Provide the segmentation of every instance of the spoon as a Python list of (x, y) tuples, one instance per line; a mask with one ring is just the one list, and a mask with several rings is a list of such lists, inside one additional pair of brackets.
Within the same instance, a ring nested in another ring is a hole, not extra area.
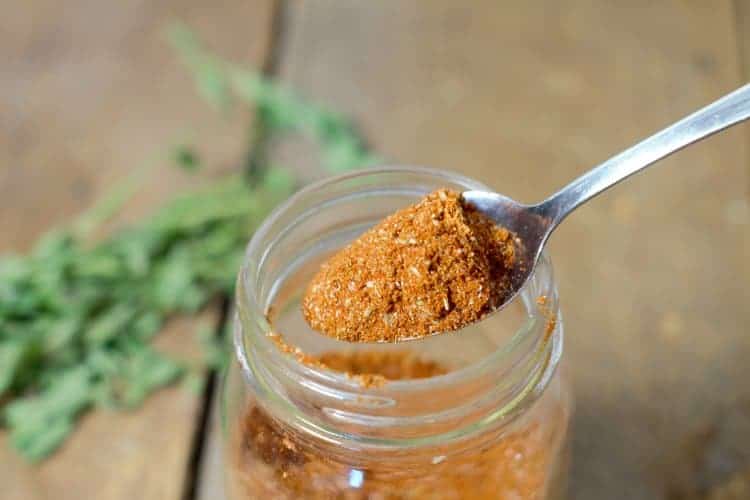
[(513, 278), (513, 293), (491, 313), (497, 312), (513, 300), (531, 276), (551, 233), (570, 213), (584, 203), (628, 177), (648, 167), (659, 160), (693, 143), (749, 118), (750, 114), (750, 83), (738, 89), (620, 153), (584, 174), (559, 191), (540, 203), (533, 205), (525, 205), (498, 193), (479, 191), (467, 191), (462, 194), (464, 199), (499, 225), (514, 233), (520, 241), (521, 259), (526, 265), (516, 269)]

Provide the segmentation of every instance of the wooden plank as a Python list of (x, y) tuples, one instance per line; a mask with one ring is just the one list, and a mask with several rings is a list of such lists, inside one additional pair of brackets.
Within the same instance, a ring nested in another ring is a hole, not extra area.
[[(406, 164), (421, 164), (461, 171), (488, 183), (498, 190), (523, 201), (537, 201), (609, 156), (740, 84), (734, 14), (730, 2), (646, 2), (534, 1), (510, 4), (488, 0), (461, 4), (447, 0), (424, 2), (311, 0), (291, 3), (281, 69), (283, 79), (301, 91), (355, 117), (379, 152)], [(682, 445), (707, 425), (721, 425), (721, 415), (747, 394), (750, 312), (747, 307), (748, 155), (742, 130), (733, 130), (676, 156), (580, 210), (554, 235), (550, 250), (556, 262), (566, 323), (568, 363), (577, 392), (571, 498), (581, 499), (661, 499), (676, 482), (706, 478), (711, 472), (686, 468)], [(744, 443), (746, 434), (727, 428), (728, 442)]]
[(221, 395), (217, 392), (213, 397), (211, 413), (205, 444), (205, 450), (202, 458), (201, 469), (199, 473), (200, 480), (196, 498), (200, 500), (221, 500), (226, 498), (226, 493), (223, 449), (223, 440), (221, 427), (220, 414)]
[[(246, 115), (224, 120), (197, 97), (192, 81), (165, 42), (164, 31), (169, 21), (184, 20), (223, 55), (258, 65), (266, 52), (272, 1), (226, 2), (209, 6), (199, 1), (101, 3), (34, 0), (5, 9), (0, 34), (0, 60), (4, 61), (0, 81), (0, 184), (0, 251), (25, 250), (46, 227), (67, 221), (95, 201), (132, 170), (166, 152), (168, 147), (181, 140), (195, 138), (208, 159), (226, 170), (240, 156), (246, 139)], [(0, 497), (4, 500), (81, 499), (180, 499), (183, 494), (197, 416), (203, 404), (201, 395), (176, 386), (152, 397), (140, 410), (126, 415), (102, 411), (90, 414), (60, 452), (39, 466), (29, 466), (9, 448), (6, 437), (0, 434)], [(119, 223), (134, 220), (147, 213), (172, 194), (206, 180), (188, 177), (164, 165), (155, 179), (127, 207)], [(198, 323), (216, 324), (216, 311), (208, 311), (201, 319), (174, 320), (159, 337), (158, 344), (163, 349), (189, 356), (197, 355), (193, 333)]]
[(750, 26), (750, 3), (746, 0), (734, 0), (734, 7), (736, 23), (736, 32), (737, 34), (741, 71), (743, 79), (747, 81), (750, 74), (750, 33), (747, 31)]

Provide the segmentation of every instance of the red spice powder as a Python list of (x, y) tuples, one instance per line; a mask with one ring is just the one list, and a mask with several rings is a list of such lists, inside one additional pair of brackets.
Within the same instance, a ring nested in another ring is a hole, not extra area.
[(313, 329), (340, 340), (355, 342), (395, 342), (458, 329), (477, 320), (507, 299), (512, 292), (512, 272), (517, 263), (516, 238), (463, 200), (460, 193), (442, 188), (430, 194), (418, 203), (401, 210), (388, 217), (325, 262), (311, 282), (303, 299), (303, 315)]
[(267, 335), (276, 345), (280, 351), (295, 358), (297, 362), (313, 368), (326, 369), (339, 372), (356, 381), (364, 388), (371, 388), (382, 387), (389, 380), (395, 380), (425, 378), (442, 374), (448, 371), (436, 362), (423, 360), (409, 351), (384, 352), (376, 351), (328, 352), (316, 356), (305, 353), (301, 349), (286, 342), (281, 334), (272, 332)]
[[(353, 486), (347, 481), (351, 468), (347, 463), (338, 461), (316, 446), (316, 440), (295, 432), (254, 404), (249, 405), (240, 425), (235, 458), (237, 498), (286, 500), (311, 499), (393, 500), (426, 499), (527, 500), (549, 498), (546, 494), (555, 483), (557, 474), (564, 469), (556, 460), (565, 434), (567, 415), (557, 402), (547, 398), (535, 407), (524, 424), (478, 444), (468, 452), (456, 453), (450, 446), (416, 462), (407, 469), (395, 471), (387, 455), (361, 457), (359, 468), (363, 473), (363, 484)], [(326, 353), (316, 358), (317, 362), (329, 364), (332, 369), (363, 375), (376, 375), (393, 380), (429, 377), (445, 373), (448, 368), (407, 351), (398, 352)]]

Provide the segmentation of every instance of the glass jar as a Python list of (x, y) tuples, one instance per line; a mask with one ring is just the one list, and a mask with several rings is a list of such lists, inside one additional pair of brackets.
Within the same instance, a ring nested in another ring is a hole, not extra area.
[[(299, 303), (307, 283), (325, 258), (389, 214), (440, 187), (463, 190), (488, 188), (473, 180), (443, 171), (400, 167), (367, 170), (327, 180), (303, 189), (270, 215), (249, 244), (238, 282), (234, 331), (235, 356), (223, 388), (224, 457), (230, 499), (562, 499), (566, 472), (570, 392), (559, 370), (563, 341), (563, 329), (551, 263), (545, 255), (520, 296), (501, 312), (461, 331), (397, 345), (348, 344), (312, 332), (302, 318)], [(364, 376), (327, 369), (359, 370)], [(280, 334), (288, 345), (284, 348), (272, 332)]]

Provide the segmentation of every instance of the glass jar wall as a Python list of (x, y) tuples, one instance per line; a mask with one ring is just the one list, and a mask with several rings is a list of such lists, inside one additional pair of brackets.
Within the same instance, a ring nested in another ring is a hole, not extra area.
[[(347, 344), (312, 332), (302, 318), (299, 303), (306, 285), (323, 259), (389, 214), (440, 187), (460, 190), (487, 188), (475, 181), (446, 172), (411, 168), (384, 168), (364, 171), (319, 183), (298, 193), (269, 217), (250, 243), (238, 282), (234, 336), (235, 356), (223, 388), (224, 456), (230, 499), (554, 499), (563, 498), (571, 395), (559, 369), (562, 351), (563, 329), (551, 264), (545, 256), (520, 296), (504, 311), (458, 332), (397, 345)], [(280, 345), (278, 334), (289, 345)]]

